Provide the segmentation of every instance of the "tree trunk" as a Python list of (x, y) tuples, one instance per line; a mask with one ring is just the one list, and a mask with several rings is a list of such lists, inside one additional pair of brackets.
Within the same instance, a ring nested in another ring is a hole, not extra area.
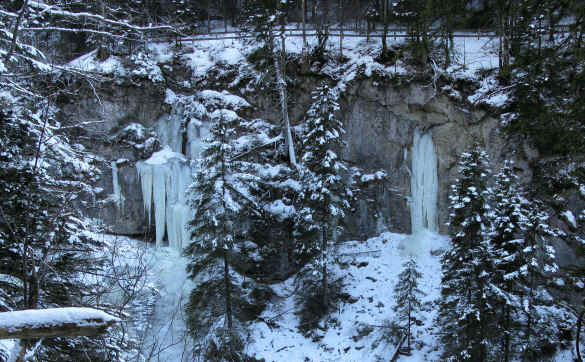
[(323, 21), (322, 23), (325, 30), (325, 32), (328, 36), (328, 18), (329, 4), (328, 0), (322, 0), (323, 8)]
[(284, 73), (284, 64), (281, 64), (282, 58), (285, 54), (285, 38), (283, 34), (282, 39), (282, 48), (283, 52), (281, 56), (274, 48), (274, 42), (272, 34), (270, 34), (272, 52), (275, 68), (277, 80), (277, 85), (279, 93), (282, 114), (283, 132), (289, 155), (289, 161), (291, 165), (296, 167), (297, 163), (296, 160), (294, 147), (288, 111), (286, 83)]
[(343, 1), (345, 0), (339, 0), (340, 16), (340, 28), (339, 43), (340, 59), (343, 59), (343, 40), (344, 34), (343, 30), (344, 26), (344, 12)]
[[(232, 345), (233, 325), (232, 320), (231, 297), (231, 290), (230, 286), (228, 253), (227, 250), (229, 246), (226, 244), (226, 240), (224, 239), (222, 247), (224, 263), (224, 277), (225, 311), (228, 326), (228, 330), (230, 341), (230, 351), (232, 351)], [(221, 170), (222, 192), (221, 202), (224, 212), (221, 219), (222, 231), (223, 238), (226, 238), (228, 234), (226, 215), (225, 210), (227, 210), (227, 206), (225, 203), (226, 198), (225, 194), (226, 190), (226, 176), (227, 170), (226, 163), (227, 157), (223, 151), (221, 151)], [(225, 132), (222, 136), (221, 142), (225, 144), (227, 142)], [(219, 122), (223, 122), (223, 112), (220, 116)]]
[(498, 40), (499, 40), (498, 44), (499, 68), (500, 72), (502, 72), (504, 68), (503, 57), (503, 15), (500, 13), (498, 17)]
[(327, 233), (326, 228), (323, 228), (322, 233), (321, 257), (322, 265), (322, 285), (323, 299), (322, 303), (324, 308), (327, 308), (328, 303), (327, 282), (327, 266), (326, 259), (327, 237)]
[(369, 42), (370, 40), (370, 21), (369, 17), (366, 17), (366, 42)]
[(308, 0), (302, 0), (302, 28), (303, 48), (303, 55), (306, 55), (307, 47), (306, 28), (306, 1)]
[[(0, 327), (0, 339), (29, 339), (49, 337), (64, 337), (87, 336), (94, 336), (105, 333), (108, 328), (120, 320), (101, 311), (88, 308), (53, 308), (44, 310), (30, 310), (16, 311), (0, 313), (0, 319), (7, 322)], [(49, 311), (51, 316), (47, 318)]]
[(584, 309), (579, 316), (577, 323), (577, 328), (575, 346), (576, 350), (577, 360), (579, 362), (583, 362), (580, 351), (580, 339), (581, 329), (583, 321), (585, 315), (585, 311)]
[(407, 335), (408, 343), (408, 348), (410, 351), (411, 343), (411, 312), (412, 314), (411, 308), (410, 293), (412, 293), (412, 291), (409, 291), (408, 311), (408, 323)]
[(25, 0), (19, 13), (13, 29), (12, 35), (12, 39), (10, 45), (9, 51), (7, 53), (5, 57), (6, 60), (9, 61), (15, 50), (18, 36), (18, 34), (22, 20), (26, 12), (28, 5), (28, 0)]
[(228, 32), (227, 31), (227, 12), (227, 0), (223, 0), (223, 9), (224, 27), (224, 31)]
[(508, 362), (509, 360), (510, 339), (509, 330), (510, 329), (509, 324), (510, 321), (509, 316), (509, 308), (505, 305), (503, 305), (502, 308), (503, 309), (502, 313), (504, 317), (503, 326), (504, 324), (504, 334), (502, 344), (503, 344), (502, 349), (503, 347), (503, 362)]
[(231, 285), (229, 275), (229, 270), (228, 253), (225, 248), (223, 252), (224, 254), (224, 278), (225, 300), (225, 304), (226, 316), (228, 325), (228, 329), (230, 337), (230, 341), (233, 334), (232, 308), (231, 307)]
[(383, 6), (383, 25), (384, 23), (382, 38), (382, 52), (381, 57), (384, 62), (388, 52), (387, 42), (388, 22), (388, 0), (382, 0)]

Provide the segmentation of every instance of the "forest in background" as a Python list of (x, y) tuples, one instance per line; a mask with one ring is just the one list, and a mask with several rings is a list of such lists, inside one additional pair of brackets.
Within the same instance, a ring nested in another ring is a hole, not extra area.
[[(252, 178), (254, 167), (282, 165), (282, 180), (295, 179), (300, 187), (269, 190), (294, 202), (299, 218), (286, 220), (291, 239), (302, 241), (289, 246), (290, 273), (313, 260), (318, 276), (313, 295), (306, 299), (313, 309), (327, 312), (327, 243), (334, 240), (339, 217), (350, 205), (352, 191), (340, 182), (343, 166), (336, 156), (342, 133), (336, 118), (336, 97), (325, 85), (315, 92), (315, 102), (306, 119), (306, 142), (293, 143), (287, 111), (287, 85), (283, 70), (287, 61), (280, 45), (280, 31), (289, 23), (317, 30), (318, 46), (306, 49), (307, 60), (343, 56), (325, 47), (330, 27), (382, 31), (382, 48), (376, 61), (388, 65), (404, 59), (415, 66), (422, 79), (435, 79), (438, 68), (448, 69), (453, 53), (453, 36), (457, 30), (491, 29), (499, 39), (499, 65), (493, 71), (502, 86), (511, 88), (512, 100), (497, 111), (506, 120), (505, 131), (529, 137), (542, 154), (553, 160), (579, 158), (583, 151), (585, 109), (582, 100), (585, 83), (583, 42), (585, 4), (578, 0), (517, 1), (322, 1), (318, 2), (224, 1), (220, 2), (158, 1), (7, 1), (0, 5), (0, 165), (0, 270), (0, 307), (2, 311), (67, 306), (92, 306), (123, 317), (133, 296), (133, 283), (144, 271), (118, 265), (116, 251), (92, 235), (90, 222), (83, 216), (77, 196), (92, 191), (98, 165), (77, 144), (73, 127), (58, 123), (59, 102), (77, 97), (70, 85), (76, 80), (92, 86), (102, 80), (100, 75), (68, 68), (66, 62), (96, 47), (101, 60), (112, 54), (128, 56), (138, 63), (150, 39), (165, 37), (172, 39), (208, 31), (213, 20), (252, 35), (260, 59), (266, 58), (278, 89), (283, 121), (280, 125), (245, 122), (228, 113), (218, 113), (206, 159), (208, 169), (219, 166), (224, 172), (198, 173), (195, 184), (198, 215), (194, 222), (191, 272), (194, 277), (209, 263), (224, 260), (224, 280), (208, 282), (223, 287), (227, 318), (230, 292), (237, 293), (229, 280), (229, 267), (225, 253), (245, 234), (237, 215), (256, 206), (267, 189), (276, 183)], [(530, 293), (533, 308), (548, 296), (533, 291), (544, 285), (531, 267), (516, 273), (524, 264), (510, 265), (502, 255), (518, 253), (518, 235), (539, 236), (556, 233), (536, 220), (545, 220), (539, 208), (529, 207), (525, 201), (504, 205), (500, 195), (517, 193), (504, 188), (492, 195), (473, 191), (482, 201), (472, 206), (497, 203), (495, 209), (514, 213), (516, 230), (505, 229), (497, 219), (485, 222), (483, 227), (462, 223), (473, 231), (462, 234), (453, 223), (452, 240), (462, 239), (463, 252), (473, 256), (469, 266), (496, 262), (503, 287), (491, 290), (497, 302), (487, 304), (511, 306), (494, 312), (478, 301), (482, 312), (503, 321), (504, 335), (519, 336), (511, 331), (526, 327), (526, 320), (518, 316), (526, 305), (518, 304), (518, 294)], [(134, 348), (121, 329), (102, 337), (46, 340), (38, 351), (37, 360), (108, 360), (119, 358), (121, 350)], [(234, 140), (259, 129), (267, 129), (275, 136), (282, 135), (277, 150), (263, 149), (238, 160)], [(583, 168), (578, 168), (566, 180), (538, 174), (533, 189), (542, 186), (551, 197), (561, 189), (585, 183)], [(507, 338), (501, 350), (507, 361), (515, 353), (531, 353), (547, 344), (533, 338), (555, 334), (560, 331), (536, 331), (526, 328), (527, 349), (511, 352), (512, 341)], [(458, 342), (451, 350), (474, 360), (491, 360), (484, 349), (474, 347), (486, 336), (482, 333), (472, 339)], [(402, 47), (386, 45), (387, 30), (392, 26), (404, 27), (407, 37)], [(211, 186), (221, 177), (222, 195), (234, 191), (233, 204), (218, 207)], [(237, 354), (237, 343), (228, 338), (225, 344), (215, 341), (214, 353)], [(480, 244), (479, 230), (501, 230), (492, 245)], [(446, 326), (455, 310), (448, 297), (441, 306)], [(488, 332), (490, 325), (481, 319), (462, 328)], [(310, 187), (329, 183), (338, 194), (322, 193)], [(459, 277), (460, 267), (446, 283), (445, 293), (465, 293), (447, 286)], [(116, 287), (124, 297), (114, 303), (106, 297)], [(218, 218), (231, 227), (227, 229), (210, 228)], [(469, 177), (474, 188), (482, 185), (477, 173)], [(473, 281), (480, 288), (497, 283), (480, 279)], [(531, 285), (521, 278), (517, 281), (507, 275), (530, 277)], [(332, 126), (323, 135), (319, 121)], [(497, 176), (502, 186), (513, 176)], [(481, 151), (473, 151), (468, 157), (481, 157)], [(34, 349), (36, 342), (28, 341), (25, 348)], [(317, 162), (330, 157), (327, 167)], [(573, 271), (578, 277), (584, 270), (577, 268)], [(259, 219), (265, 225), (276, 220)], [(470, 188), (460, 185), (459, 193)], [(223, 164), (236, 157), (236, 162)]]

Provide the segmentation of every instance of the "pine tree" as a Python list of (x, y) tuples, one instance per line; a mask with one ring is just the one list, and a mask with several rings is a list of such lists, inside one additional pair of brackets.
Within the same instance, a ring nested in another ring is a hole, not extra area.
[(525, 360), (533, 360), (544, 354), (543, 350), (554, 347), (560, 343), (559, 332), (570, 318), (566, 310), (556, 305), (555, 301), (548, 291), (551, 283), (552, 276), (559, 271), (555, 261), (555, 249), (550, 243), (550, 238), (559, 236), (560, 232), (548, 224), (549, 217), (541, 202), (533, 201), (532, 205), (528, 208), (526, 228), (524, 233), (525, 243), (521, 260), (522, 264), (519, 269), (522, 283), (521, 296), (522, 309), (519, 318), (520, 323), (519, 330), (519, 356)]
[[(236, 128), (240, 119), (233, 111), (219, 110), (212, 114), (213, 122), (206, 140), (207, 146), (204, 151), (193, 183), (189, 190), (195, 215), (190, 224), (192, 243), (186, 248), (186, 252), (192, 259), (188, 266), (188, 271), (193, 279), (205, 272), (208, 281), (203, 286), (214, 287), (209, 281), (213, 276), (213, 269), (219, 260), (223, 261), (222, 272), (224, 311), (224, 331), (215, 331), (203, 330), (214, 328), (209, 325), (205, 325), (191, 317), (188, 322), (193, 335), (204, 336), (210, 334), (212, 339), (217, 332), (223, 336), (215, 341), (215, 348), (220, 348), (232, 358), (236, 358), (238, 338), (235, 334), (233, 319), (232, 293), (234, 289), (230, 269), (230, 256), (239, 240), (238, 235), (243, 234), (242, 222), (244, 210), (257, 209), (253, 195), (257, 181), (256, 177), (246, 171), (249, 166), (245, 161), (234, 160), (235, 153), (233, 143), (236, 133)], [(201, 291), (196, 288), (192, 293), (190, 304), (196, 304)]]
[(493, 311), (488, 303), (491, 273), (489, 240), (491, 227), (491, 204), (492, 192), (488, 186), (488, 178), (490, 174), (487, 155), (477, 144), (471, 152), (462, 154), (459, 161), (459, 176), (452, 188), (450, 196), (450, 233), (452, 237), (452, 246), (442, 257), (442, 286), (440, 308), (437, 323), (442, 326), (441, 340), (444, 346), (444, 357), (448, 360), (464, 360), (481, 361), (486, 360), (488, 351), (487, 344), (489, 321), (493, 320)]
[(560, 342), (558, 336), (564, 322), (568, 320), (567, 311), (555, 304), (547, 289), (550, 279), (558, 270), (555, 261), (554, 249), (548, 240), (561, 234), (547, 223), (548, 217), (541, 202), (528, 200), (515, 175), (512, 162), (506, 161), (500, 172), (496, 176), (494, 192), (494, 230), (491, 238), (493, 247), (492, 258), (494, 269), (492, 284), (492, 305), (497, 306), (497, 323), (492, 328), (496, 332), (493, 343), (501, 343), (501, 352), (494, 352), (494, 358), (505, 361), (521, 358), (531, 360), (542, 354), (542, 348), (554, 346)]
[(521, 300), (519, 296), (520, 268), (523, 263), (525, 243), (523, 236), (527, 222), (526, 208), (529, 202), (524, 198), (524, 193), (518, 184), (517, 176), (515, 175), (512, 161), (505, 161), (504, 165), (495, 178), (494, 197), (494, 214), (493, 233), (491, 239), (493, 247), (494, 280), (492, 285), (495, 292), (493, 304), (498, 306), (499, 323), (494, 327), (498, 329), (498, 338), (501, 343), (501, 351), (500, 360), (510, 361), (516, 329), (514, 322), (515, 311), (521, 308)]
[(427, 57), (430, 53), (432, 44), (431, 31), (431, 25), (436, 18), (432, 2), (432, 0), (400, 0), (394, 3), (393, 14), (398, 21), (406, 25), (409, 36), (408, 40), (413, 52), (414, 56), (423, 67), (427, 62)]
[(401, 321), (406, 321), (406, 326), (408, 345), (409, 350), (411, 346), (411, 331), (412, 319), (416, 317), (417, 313), (420, 312), (422, 304), (421, 305), (420, 297), (426, 294), (418, 288), (418, 281), (423, 275), (417, 270), (418, 266), (415, 259), (412, 258), (403, 264), (403, 271), (399, 274), (398, 279), (399, 279), (394, 289), (396, 302), (394, 309)]
[[(284, 36), (288, 3), (286, 0), (282, 1), (268, 0), (270, 1), (256, 0), (252, 0), (246, 3), (242, 12), (243, 20), (240, 28), (244, 33), (253, 34), (256, 45), (265, 50), (272, 59), (274, 66), (274, 72), (276, 80), (276, 88), (278, 90), (282, 116), (281, 123), (282, 133), (288, 150), (289, 162), (291, 166), (296, 166), (297, 163), (288, 110), (288, 96), (285, 71), (286, 71), (286, 37)], [(278, 27), (280, 24), (280, 50), (278, 49), (277, 38), (279, 32)]]
[[(55, 109), (45, 103), (34, 102), (24, 97), (17, 97), (5, 91), (0, 97), (0, 271), (3, 277), (0, 283), (0, 311), (78, 306), (89, 306), (102, 308), (113, 314), (125, 307), (100, 302), (101, 296), (108, 293), (109, 274), (105, 270), (104, 250), (106, 245), (88, 232), (89, 227), (79, 209), (78, 198), (93, 189), (87, 182), (94, 179), (96, 170), (79, 150), (72, 148), (65, 136), (57, 132), (61, 130), (55, 118)], [(91, 359), (96, 361), (113, 359), (117, 352), (128, 347), (121, 335), (112, 332), (100, 338), (50, 338), (39, 343), (36, 358), (47, 361)], [(32, 349), (36, 342), (22, 340), (23, 351)], [(117, 345), (116, 352), (112, 351), (112, 345)]]
[(307, 113), (306, 128), (303, 145), (302, 160), (303, 185), (300, 197), (301, 205), (296, 228), (305, 232), (308, 236), (304, 241), (304, 250), (310, 254), (319, 254), (319, 271), (321, 275), (323, 298), (323, 305), (327, 307), (327, 268), (331, 238), (336, 235), (338, 225), (342, 224), (345, 212), (349, 205), (347, 198), (349, 193), (347, 188), (342, 179), (341, 173), (347, 168), (337, 154), (342, 144), (342, 136), (344, 132), (341, 120), (336, 118), (339, 107), (336, 101), (336, 94), (324, 83), (313, 92), (314, 102)]

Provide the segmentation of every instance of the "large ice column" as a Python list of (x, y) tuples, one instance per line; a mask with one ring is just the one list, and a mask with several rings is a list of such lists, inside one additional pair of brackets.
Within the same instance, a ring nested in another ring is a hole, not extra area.
[(119, 182), (118, 161), (112, 161), (111, 165), (112, 171), (112, 175), (113, 191), (115, 202), (119, 212), (121, 213), (123, 212), (124, 204), (125, 199), (122, 193), (120, 184)]
[(207, 128), (201, 121), (196, 119), (192, 119), (186, 126), (187, 138), (188, 139), (186, 153), (187, 157), (193, 160), (198, 159), (200, 156), (203, 146), (202, 140), (203, 140), (208, 136), (209, 132)]
[(411, 207), (411, 221), (413, 234), (421, 231), (425, 229), (432, 231), (438, 231), (437, 208), (438, 183), (437, 168), (437, 158), (432, 139), (432, 135), (430, 131), (422, 134), (417, 127), (414, 133), (412, 156), (411, 190), (412, 194)]
[(155, 130), (158, 137), (161, 143), (162, 144), (170, 147), (173, 152), (182, 153), (183, 133), (183, 128), (184, 119), (174, 112), (169, 115), (165, 116), (158, 120), (155, 126)]
[(189, 238), (187, 224), (193, 214), (187, 204), (185, 193), (191, 181), (191, 169), (185, 157), (181, 154), (173, 151), (167, 146), (162, 150), (153, 154), (148, 160), (137, 163), (137, 169), (141, 182), (145, 211), (149, 216), (149, 223), (152, 206), (154, 210), (154, 217), (156, 236), (156, 245), (161, 247), (166, 232), (169, 246), (179, 249), (187, 245)]

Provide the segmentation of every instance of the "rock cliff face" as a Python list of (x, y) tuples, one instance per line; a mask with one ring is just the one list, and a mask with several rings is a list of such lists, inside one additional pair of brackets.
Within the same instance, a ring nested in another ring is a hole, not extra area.
[(350, 231), (357, 235), (370, 236), (384, 228), (394, 232), (411, 232), (410, 218), (412, 147), (414, 131), (417, 127), (423, 132), (431, 132), (436, 152), (439, 188), (438, 199), (438, 219), (440, 232), (447, 233), (449, 186), (457, 176), (457, 159), (462, 152), (470, 149), (475, 141), (486, 147), (495, 167), (505, 158), (514, 159), (524, 182), (529, 181), (532, 175), (528, 164), (534, 152), (516, 152), (498, 132), (498, 121), (481, 110), (471, 110), (461, 107), (444, 95), (437, 95), (431, 86), (416, 84), (396, 87), (391, 84), (375, 85), (374, 81), (365, 79), (348, 90), (343, 107), (346, 131), (344, 157), (353, 164), (371, 170), (384, 169), (388, 176), (384, 184), (375, 186), (375, 190), (365, 190), (366, 197), (360, 201), (360, 209), (350, 221)]
[[(354, 81), (343, 95), (340, 102), (346, 133), (342, 155), (352, 166), (361, 167), (366, 173), (384, 170), (387, 175), (384, 181), (367, 187), (359, 196), (358, 208), (348, 215), (347, 237), (362, 239), (386, 230), (407, 233), (411, 231), (410, 211), (412, 147), (414, 131), (417, 127), (423, 132), (431, 131), (437, 157), (439, 187), (438, 202), (438, 218), (441, 232), (447, 232), (449, 186), (457, 175), (457, 157), (477, 142), (485, 146), (496, 166), (505, 158), (514, 158), (524, 181), (530, 181), (532, 175), (528, 163), (537, 155), (527, 147), (518, 150), (498, 134), (498, 121), (481, 110), (472, 110), (461, 107), (447, 97), (436, 93), (432, 86), (421, 84), (398, 85), (378, 83), (368, 78)], [(94, 216), (102, 218), (111, 232), (132, 235), (143, 234), (150, 230), (144, 212), (141, 190), (135, 167), (136, 161), (147, 158), (151, 153), (159, 149), (161, 135), (155, 135), (155, 124), (169, 115), (170, 109), (164, 102), (164, 89), (145, 86), (105, 85), (98, 90), (99, 100), (88, 90), (86, 100), (62, 105), (63, 115), (66, 120), (87, 122), (88, 126), (80, 130), (88, 150), (103, 158), (103, 171), (100, 187), (104, 190), (101, 196), (109, 200), (90, 212)], [(279, 109), (271, 101), (251, 102), (260, 108), (251, 112), (278, 121)], [(310, 101), (306, 91), (290, 90), (301, 93), (291, 111), (292, 119), (300, 120)], [(119, 207), (113, 187), (112, 162), (116, 162), (123, 206)], [(309, 88), (315, 80), (308, 78), (302, 85)]]
[[(164, 89), (153, 86), (148, 87), (111, 84), (103, 84), (94, 90), (82, 88), (81, 94), (85, 95), (78, 101), (61, 104), (61, 116), (66, 124), (78, 125), (76, 130), (78, 138), (88, 151), (97, 156), (97, 161), (102, 172), (98, 186), (97, 200), (86, 200), (87, 212), (90, 216), (103, 220), (107, 230), (114, 233), (129, 235), (142, 235), (149, 231), (148, 223), (144, 210), (140, 185), (135, 165), (136, 161), (146, 158), (160, 147), (156, 134), (152, 130), (155, 124), (168, 110), (164, 103)], [(116, 168), (122, 201), (118, 201), (114, 191), (113, 172)], [(114, 162), (117, 167), (111, 167)]]

